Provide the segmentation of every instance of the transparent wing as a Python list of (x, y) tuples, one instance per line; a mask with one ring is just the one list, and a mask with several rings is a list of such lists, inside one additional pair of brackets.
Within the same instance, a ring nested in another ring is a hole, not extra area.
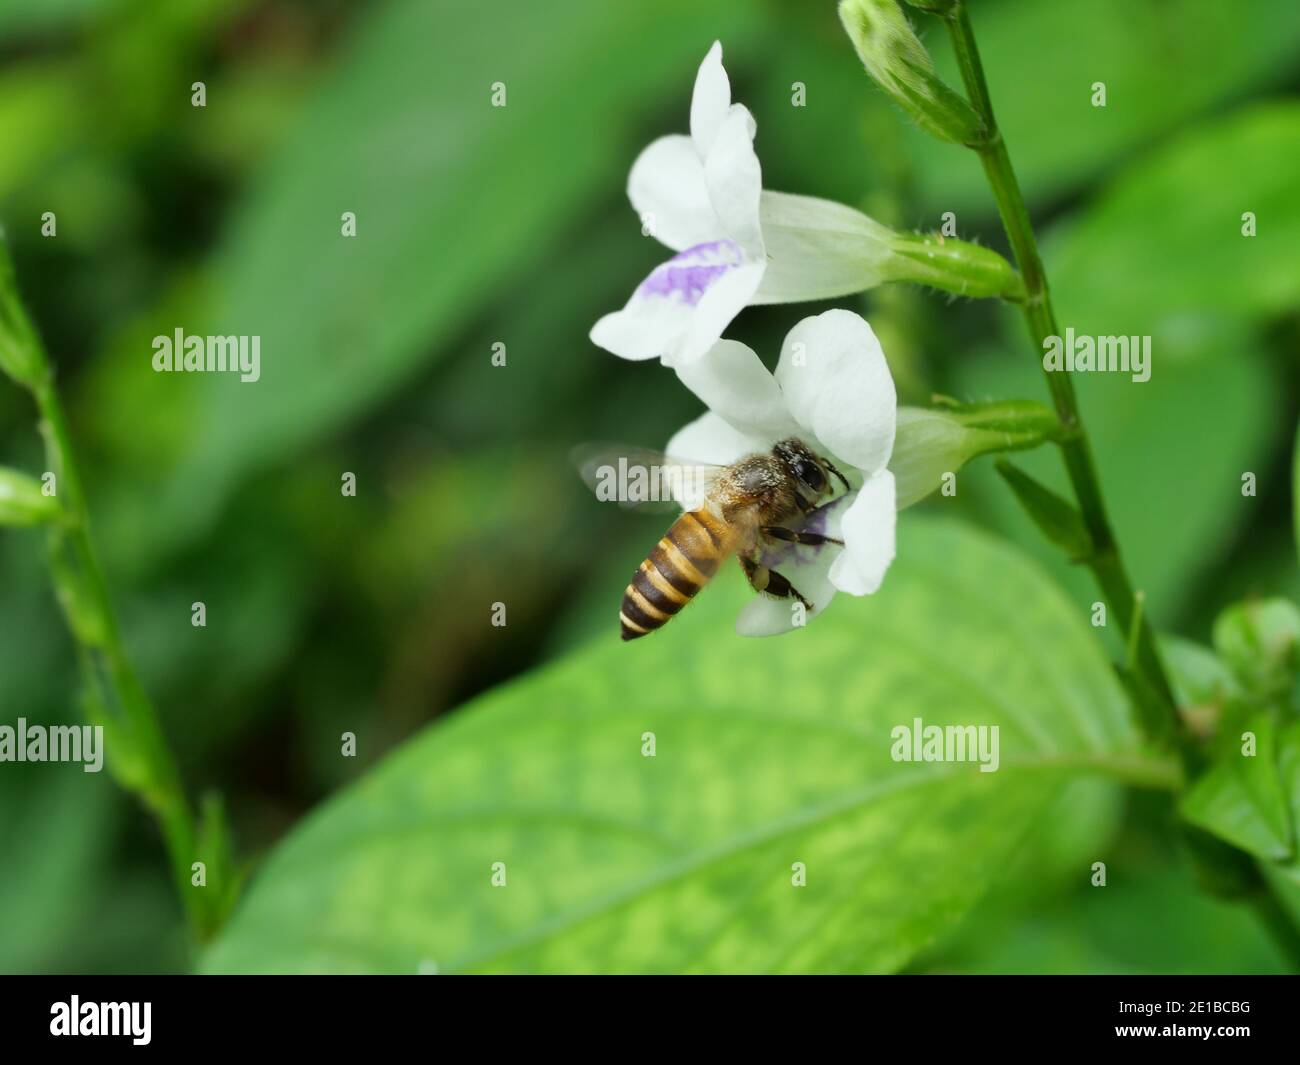
[(726, 467), (694, 461), (647, 449), (611, 444), (593, 444), (578, 445), (571, 453), (571, 459), (584, 481), (602, 502), (615, 502), (624, 507), (671, 511), (698, 509)]

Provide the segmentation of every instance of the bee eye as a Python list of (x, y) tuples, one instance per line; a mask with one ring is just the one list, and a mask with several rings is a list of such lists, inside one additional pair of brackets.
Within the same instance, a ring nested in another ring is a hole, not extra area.
[(802, 482), (815, 491), (820, 491), (825, 487), (826, 483), (822, 470), (815, 463), (799, 460), (795, 465), (795, 474)]

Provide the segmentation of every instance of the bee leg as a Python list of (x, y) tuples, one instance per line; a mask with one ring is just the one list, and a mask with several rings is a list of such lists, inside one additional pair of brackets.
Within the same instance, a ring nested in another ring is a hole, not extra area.
[(803, 545), (818, 546), (828, 543), (842, 545), (845, 541), (815, 533), (793, 530), (787, 528), (771, 526), (772, 527), (762, 527), (761, 531), (770, 538)]
[(813, 609), (813, 604), (794, 588), (787, 578), (752, 558), (741, 555), (739, 561), (749, 582), (756, 591), (777, 599), (792, 598), (798, 599), (809, 612)]

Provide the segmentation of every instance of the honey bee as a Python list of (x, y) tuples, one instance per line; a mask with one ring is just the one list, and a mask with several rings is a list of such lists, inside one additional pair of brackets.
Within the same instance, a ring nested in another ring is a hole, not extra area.
[[(759, 593), (782, 599), (797, 599), (808, 611), (814, 607), (784, 576), (764, 563), (765, 550), (779, 542), (815, 546), (843, 541), (799, 527), (822, 502), (834, 494), (833, 476), (849, 491), (848, 479), (828, 460), (795, 437), (779, 441), (769, 452), (752, 454), (724, 467), (692, 463), (651, 452), (609, 449), (586, 450), (575, 456), (584, 477), (602, 498), (629, 502), (626, 491), (615, 495), (611, 486), (615, 470), (625, 478), (628, 470), (649, 469), (658, 474), (658, 482), (675, 488), (666, 501), (686, 507), (635, 572), (624, 593), (619, 614), (621, 639), (638, 639), (665, 625), (701, 590), (729, 555), (735, 553), (750, 585)], [(632, 498), (631, 503), (665, 501), (652, 482), (644, 500)]]

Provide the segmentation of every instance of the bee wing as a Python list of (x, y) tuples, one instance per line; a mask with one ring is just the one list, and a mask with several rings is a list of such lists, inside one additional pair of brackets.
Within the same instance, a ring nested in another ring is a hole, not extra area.
[(584, 481), (602, 502), (616, 502), (627, 508), (670, 511), (691, 510), (700, 507), (725, 467), (667, 455), (648, 449), (606, 444), (583, 444), (571, 451), (571, 459)]

